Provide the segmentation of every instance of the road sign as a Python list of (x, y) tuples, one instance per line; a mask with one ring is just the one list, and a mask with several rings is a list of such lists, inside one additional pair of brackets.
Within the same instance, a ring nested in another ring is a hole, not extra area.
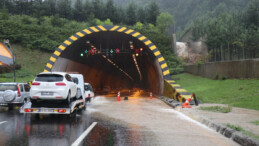
[(120, 49), (118, 47), (116, 50), (115, 48), (115, 53), (118, 54), (120, 53)]
[(115, 52), (111, 49), (110, 52), (111, 54)]

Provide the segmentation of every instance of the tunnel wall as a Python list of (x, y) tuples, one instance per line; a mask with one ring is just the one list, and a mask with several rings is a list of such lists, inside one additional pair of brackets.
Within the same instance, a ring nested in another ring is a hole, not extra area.
[[(95, 68), (87, 66), (87, 65), (76, 62), (65, 58), (59, 57), (56, 62), (52, 69), (52, 71), (59, 72), (59, 71), (64, 72), (72, 72), (77, 73), (80, 69), (80, 73), (85, 74), (89, 75), (88, 76), (84, 76), (84, 81), (91, 84), (94, 87), (100, 87), (100, 86), (104, 87), (108, 85), (108, 83), (112, 82), (114, 86), (120, 87), (124, 87), (122, 86), (125, 85), (129, 83), (129, 81), (125, 80), (121, 80), (117, 78), (119, 77), (115, 74), (110, 73), (105, 75), (105, 78), (103, 78), (103, 72), (99, 72), (99, 68)], [(97, 88), (96, 90), (98, 90)]]

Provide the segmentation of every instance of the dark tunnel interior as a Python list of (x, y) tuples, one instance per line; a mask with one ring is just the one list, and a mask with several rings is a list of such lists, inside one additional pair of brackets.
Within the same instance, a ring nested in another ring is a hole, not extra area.
[[(84, 75), (84, 80), (92, 85), (96, 92), (101, 93), (105, 89), (116, 90), (137, 88), (152, 92), (158, 95), (162, 94), (163, 90), (163, 78), (160, 66), (156, 58), (152, 52), (144, 43), (136, 38), (126, 34), (118, 32), (105, 31), (90, 34), (83, 37), (79, 39), (65, 49), (57, 60), (53, 66), (52, 71), (76, 72), (80, 73)], [(115, 53), (116, 49), (119, 49), (120, 53)]]

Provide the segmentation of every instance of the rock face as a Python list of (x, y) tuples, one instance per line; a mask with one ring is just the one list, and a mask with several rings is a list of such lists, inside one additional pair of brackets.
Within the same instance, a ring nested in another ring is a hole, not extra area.
[(174, 50), (177, 55), (182, 59), (184, 60), (187, 65), (190, 65), (195, 64), (200, 61), (206, 62), (206, 59), (208, 59), (208, 50), (206, 44), (204, 43), (205, 39), (206, 38), (200, 38), (196, 41), (193, 40), (192, 31), (192, 29), (189, 29), (180, 37), (176, 43)]
[(185, 61), (186, 64), (195, 64), (199, 61), (206, 57), (208, 53), (206, 46), (200, 41), (196, 41), (198, 42), (176, 42), (176, 52), (177, 56), (178, 56)]

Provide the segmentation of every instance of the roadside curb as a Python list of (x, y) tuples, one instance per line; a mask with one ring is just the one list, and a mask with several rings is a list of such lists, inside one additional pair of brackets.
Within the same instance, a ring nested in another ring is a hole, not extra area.
[(221, 134), (226, 137), (231, 139), (239, 144), (243, 146), (259, 146), (259, 140), (257, 140), (248, 136), (245, 135), (240, 132), (227, 127), (224, 125), (216, 123), (204, 117), (198, 116), (193, 114), (188, 111), (181, 108), (181, 103), (169, 98), (165, 97), (159, 97), (159, 99), (160, 99), (176, 110), (197, 121), (203, 124)]

